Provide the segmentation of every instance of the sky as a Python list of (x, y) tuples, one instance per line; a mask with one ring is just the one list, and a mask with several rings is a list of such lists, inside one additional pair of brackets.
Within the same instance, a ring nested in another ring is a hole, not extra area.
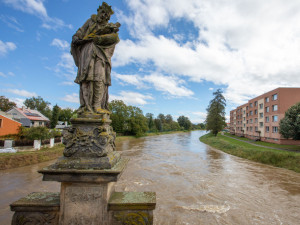
[[(144, 113), (152, 113), (156, 116), (160, 113), (173, 115), (174, 120), (181, 115), (188, 116), (193, 123), (204, 122), (206, 115), (206, 109), (215, 92), (220, 87), (227, 101), (226, 111), (227, 119), (230, 111), (254, 97), (279, 87), (300, 87), (300, 0), (274, 0), (270, 1), (250, 0), (111, 0), (107, 2), (115, 12), (110, 21), (121, 23), (119, 34), (120, 42), (116, 47), (112, 60), (112, 85), (109, 90), (110, 100), (123, 100), (126, 104), (140, 107)], [(0, 0), (0, 93), (21, 106), (26, 98), (41, 96), (45, 100), (50, 102), (52, 107), (56, 104), (63, 108), (69, 107), (75, 109), (79, 108), (79, 87), (74, 81), (77, 71), (70, 50), (70, 43), (73, 35), (97, 9), (103, 2), (94, 0)]]

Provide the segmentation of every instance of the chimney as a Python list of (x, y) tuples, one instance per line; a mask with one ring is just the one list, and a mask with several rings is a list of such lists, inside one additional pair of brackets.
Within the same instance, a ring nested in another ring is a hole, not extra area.
[(25, 106), (22, 106), (22, 111), (25, 111)]

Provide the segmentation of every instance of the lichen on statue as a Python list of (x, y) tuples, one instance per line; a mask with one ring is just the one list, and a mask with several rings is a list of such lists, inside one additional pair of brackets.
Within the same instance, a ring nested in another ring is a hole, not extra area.
[(114, 13), (110, 6), (107, 3), (103, 2), (101, 6), (97, 9), (97, 15), (92, 15), (78, 31), (72, 36), (71, 52), (78, 70), (75, 82), (80, 85), (80, 107), (78, 110), (79, 115), (86, 113), (100, 113), (104, 110), (108, 110), (108, 87), (111, 86), (111, 58), (114, 52), (115, 46), (119, 41), (118, 32), (119, 31), (120, 23), (108, 23), (110, 16)]

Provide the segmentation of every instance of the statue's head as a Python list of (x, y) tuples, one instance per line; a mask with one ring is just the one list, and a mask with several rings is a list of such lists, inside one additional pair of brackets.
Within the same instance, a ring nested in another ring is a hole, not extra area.
[(97, 10), (97, 21), (100, 23), (104, 23), (109, 21), (110, 17), (110, 16), (114, 14), (114, 11), (110, 8), (112, 7), (107, 4), (108, 3), (103, 2), (101, 6), (100, 5), (98, 9)]

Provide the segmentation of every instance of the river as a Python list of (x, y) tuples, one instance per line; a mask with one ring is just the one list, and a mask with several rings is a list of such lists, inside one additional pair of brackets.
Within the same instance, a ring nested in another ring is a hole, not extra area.
[[(116, 191), (155, 191), (157, 195), (157, 206), (154, 212), (154, 224), (161, 225), (191, 224), (196, 225), (203, 224), (267, 224), (299, 224), (300, 218), (300, 174), (291, 171), (257, 163), (235, 157), (209, 147), (199, 141), (199, 137), (206, 132), (200, 131), (154, 136), (127, 140), (117, 144), (117, 150), (122, 151), (122, 155), (131, 159), (126, 169), (116, 186)], [(42, 176), (35, 171), (53, 163), (53, 161), (30, 166), (8, 170), (0, 171), (0, 224), (9, 224), (12, 216), (8, 205), (14, 201), (34, 191), (59, 191), (60, 185), (56, 182), (42, 182)]]

